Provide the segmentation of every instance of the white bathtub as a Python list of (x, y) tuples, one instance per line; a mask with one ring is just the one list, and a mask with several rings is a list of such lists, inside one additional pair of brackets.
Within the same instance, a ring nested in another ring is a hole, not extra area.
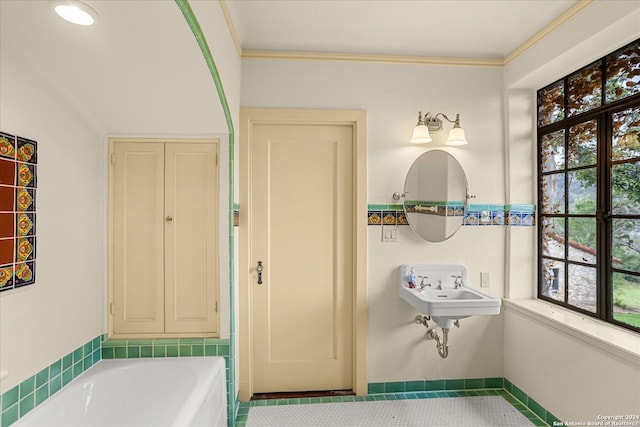
[(195, 358), (170, 358), (102, 360), (72, 381), (65, 387), (16, 422), (14, 426), (36, 426), (43, 427), (66, 426), (89, 426), (96, 427), (109, 426), (130, 427), (147, 426), (188, 426), (227, 427), (227, 419), (225, 367), (224, 359), (220, 357), (199, 357)]

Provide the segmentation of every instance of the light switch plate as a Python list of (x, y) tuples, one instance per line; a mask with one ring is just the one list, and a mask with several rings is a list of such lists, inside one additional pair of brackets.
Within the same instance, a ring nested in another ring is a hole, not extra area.
[(382, 228), (382, 241), (385, 242), (397, 242), (397, 226), (393, 225), (383, 225)]

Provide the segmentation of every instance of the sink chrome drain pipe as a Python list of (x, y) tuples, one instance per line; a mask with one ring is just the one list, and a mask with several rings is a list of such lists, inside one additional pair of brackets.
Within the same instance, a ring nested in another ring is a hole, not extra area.
[[(426, 335), (428, 339), (434, 339), (436, 342), (436, 347), (439, 354), (441, 358), (447, 358), (448, 354), (448, 338), (449, 328), (442, 328), (442, 340), (436, 331), (436, 326), (434, 325), (430, 326), (428, 322), (431, 318), (429, 316), (419, 315), (414, 318), (416, 324), (422, 325), (427, 328)], [(454, 323), (455, 326), (459, 328), (459, 322), (457, 319)]]
[(432, 335), (436, 342), (437, 351), (441, 358), (446, 358), (448, 355), (448, 338), (449, 328), (442, 328), (442, 341), (441, 343), (440, 338), (433, 330), (429, 333)]

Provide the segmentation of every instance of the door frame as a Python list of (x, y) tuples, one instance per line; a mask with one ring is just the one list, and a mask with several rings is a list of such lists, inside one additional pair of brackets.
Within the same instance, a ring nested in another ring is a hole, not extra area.
[[(215, 145), (216, 159), (216, 173), (218, 185), (216, 190), (214, 210), (219, 216), (220, 190), (220, 167), (219, 163), (220, 153), (220, 138), (167, 138), (159, 137), (155, 138), (135, 137), (108, 137), (108, 169), (108, 192), (107, 245), (107, 337), (117, 339), (155, 338), (200, 337), (220, 337), (221, 324), (220, 295), (220, 261), (217, 255), (215, 260), (217, 275), (216, 295), (217, 307), (216, 314), (218, 318), (217, 326), (218, 332), (212, 334), (200, 333), (171, 333), (151, 334), (145, 333), (115, 334), (113, 328), (114, 280), (113, 274), (114, 264), (113, 220), (114, 214), (114, 177), (115, 143), (174, 143), (211, 144)], [(214, 245), (219, 252), (220, 233), (216, 223)]]
[(253, 268), (250, 251), (251, 215), (248, 208), (251, 195), (251, 171), (252, 127), (256, 124), (299, 124), (322, 125), (349, 125), (353, 131), (353, 193), (354, 197), (353, 252), (353, 307), (352, 314), (353, 340), (352, 353), (353, 391), (358, 395), (367, 395), (367, 298), (366, 263), (367, 257), (366, 150), (366, 112), (362, 110), (324, 110), (302, 109), (252, 108), (240, 108), (239, 155), (239, 195), (240, 209), (238, 241), (239, 245), (238, 294), (238, 313), (239, 397), (241, 401), (248, 401), (253, 394), (252, 291), (250, 284), (250, 274)]

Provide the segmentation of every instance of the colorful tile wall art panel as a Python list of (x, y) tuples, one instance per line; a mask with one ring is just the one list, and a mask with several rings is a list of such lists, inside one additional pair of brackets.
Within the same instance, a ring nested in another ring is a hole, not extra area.
[(0, 292), (28, 285), (35, 283), (36, 237), (36, 193), (37, 171), (37, 142), (32, 140), (0, 132)]

